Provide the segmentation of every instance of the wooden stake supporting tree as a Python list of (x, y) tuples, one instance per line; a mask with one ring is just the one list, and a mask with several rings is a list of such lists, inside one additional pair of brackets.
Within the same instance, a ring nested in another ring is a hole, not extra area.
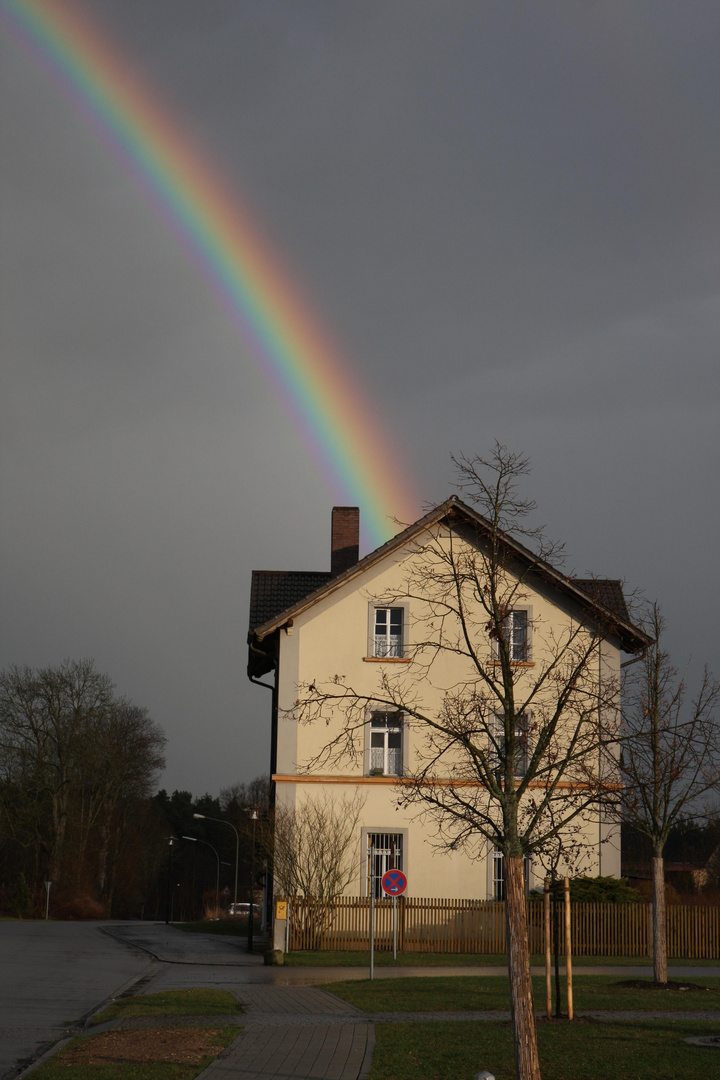
[(546, 999), (546, 1012), (548, 1020), (552, 1018), (552, 984), (551, 965), (552, 943), (551, 926), (550, 903), (550, 879), (547, 875), (544, 880), (544, 933), (545, 955), (545, 977)]
[(573, 1004), (572, 957), (571, 936), (571, 907), (569, 877), (564, 877), (564, 903), (565, 925), (566, 951), (566, 967), (567, 989), (568, 1013), (568, 1019), (572, 1020), (574, 1015)]

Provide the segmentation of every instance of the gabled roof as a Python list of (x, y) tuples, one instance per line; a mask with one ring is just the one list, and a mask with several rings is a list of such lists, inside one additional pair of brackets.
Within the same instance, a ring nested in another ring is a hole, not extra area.
[[(489, 522), (472, 508), (453, 495), (386, 543), (369, 554), (339, 575), (293, 572), (254, 572), (251, 599), (249, 642), (259, 643), (314, 604), (413, 540), (420, 534), (445, 520), (449, 522), (463, 520), (482, 534), (489, 536), (491, 529)], [(509, 553), (541, 579), (578, 603), (590, 618), (610, 625), (619, 638), (624, 652), (637, 652), (651, 644), (651, 638), (630, 622), (620, 582), (601, 579), (572, 579), (540, 559), (530, 549), (505, 534), (504, 543)], [(290, 601), (287, 606), (274, 610), (286, 596)]]

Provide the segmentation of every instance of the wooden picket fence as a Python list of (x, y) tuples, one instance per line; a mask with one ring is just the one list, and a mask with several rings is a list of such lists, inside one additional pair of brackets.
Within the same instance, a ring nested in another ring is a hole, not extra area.
[[(397, 904), (397, 948), (404, 952), (492, 954), (505, 952), (505, 904), (491, 901), (463, 901), (399, 897)], [(651, 956), (652, 949), (650, 904), (572, 903), (572, 953), (577, 956)], [(345, 897), (326, 902), (294, 897), (289, 902), (289, 950), (365, 950), (369, 949), (370, 899)], [(720, 907), (672, 906), (667, 907), (668, 956), (673, 958), (720, 959)], [(392, 950), (392, 900), (384, 899), (375, 902), (375, 949)], [(544, 949), (542, 900), (527, 903), (531, 953), (540, 954)], [(560, 953), (565, 951), (562, 903), (551, 911), (551, 922), (558, 934)]]

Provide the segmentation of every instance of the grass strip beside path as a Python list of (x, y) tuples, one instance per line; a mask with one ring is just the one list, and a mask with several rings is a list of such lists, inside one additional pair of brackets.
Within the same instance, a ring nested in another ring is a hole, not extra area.
[[(368, 1012), (416, 1012), (482, 1010), (508, 1010), (510, 1006), (508, 980), (506, 976), (456, 977), (436, 977), (349, 981), (327, 984), (321, 988)], [(606, 1010), (641, 1011), (664, 1010), (668, 1011), (701, 1010), (720, 1011), (720, 978), (702, 979), (703, 990), (656, 990), (651, 979), (638, 980), (644, 988), (623, 987), (617, 976), (599, 975), (574, 976), (574, 1007), (576, 1011)], [(545, 977), (533, 977), (533, 988), (536, 1010), (545, 1010)], [(565, 986), (561, 986), (561, 1009), (566, 1010)]]
[(118, 999), (92, 1018), (93, 1025), (124, 1018), (181, 1016), (209, 1016), (230, 1015), (242, 1013), (244, 1009), (229, 991), (204, 988), (175, 990)]
[[(421, 967), (454, 966), (462, 967), (473, 966), (507, 966), (507, 954), (466, 954), (410, 952), (398, 954), (397, 960), (393, 960), (392, 951), (375, 951), (375, 966)], [(369, 967), (369, 951), (298, 951), (285, 954), (284, 962), (286, 966), (314, 967), (327, 966)], [(652, 957), (615, 957), (573, 956), (573, 966), (637, 966), (652, 967)], [(677, 966), (688, 967), (718, 966), (719, 960), (694, 960), (670, 959), (669, 968)], [(545, 956), (533, 955), (530, 962), (534, 966), (544, 966)], [(560, 963), (564, 966), (564, 958), (560, 957)]]
[(187, 1028), (178, 1031), (158, 1030), (111, 1031), (76, 1038), (32, 1072), (33, 1080), (193, 1080), (213, 1062), (224, 1048), (236, 1039), (241, 1029), (235, 1026), (221, 1029)]
[[(626, 1080), (704, 1080), (716, 1075), (720, 1061), (720, 1050), (690, 1045), (683, 1041), (686, 1036), (715, 1034), (717, 1023), (666, 1020), (630, 1023), (586, 1021), (543, 1021), (538, 1023), (538, 1046), (542, 1075), (553, 1080), (598, 1080), (602, 1077), (621, 1077)], [(486, 1068), (500, 1079), (514, 1077), (515, 1071), (512, 1030), (509, 1023), (429, 1022), (412, 1024), (378, 1024), (370, 1080), (463, 1080)]]

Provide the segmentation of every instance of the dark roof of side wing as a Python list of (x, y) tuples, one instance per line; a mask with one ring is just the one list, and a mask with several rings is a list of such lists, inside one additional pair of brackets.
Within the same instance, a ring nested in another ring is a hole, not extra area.
[[(254, 572), (251, 599), (249, 640), (261, 641), (280, 627), (322, 598), (363, 572), (429, 528), (445, 519), (461, 518), (481, 532), (489, 535), (490, 525), (484, 517), (453, 495), (380, 547), (340, 574), (289, 572)], [(591, 614), (611, 624), (625, 652), (637, 652), (651, 644), (651, 639), (630, 621), (620, 581), (600, 579), (572, 579), (539, 558), (536, 554), (513, 538), (506, 536), (503, 541), (514, 557), (532, 567), (538, 576), (578, 602)], [(285, 607), (277, 607), (290, 592), (294, 593), (294, 599)]]
[(583, 579), (574, 577), (569, 580), (578, 588), (589, 596), (592, 600), (611, 612), (622, 621), (631, 626), (631, 622), (624, 595), (621, 580), (613, 579)]
[(273, 619), (302, 600), (310, 594), (321, 588), (331, 579), (332, 575), (328, 572), (258, 571), (253, 571), (251, 585), (249, 631), (251, 633), (259, 626)]

